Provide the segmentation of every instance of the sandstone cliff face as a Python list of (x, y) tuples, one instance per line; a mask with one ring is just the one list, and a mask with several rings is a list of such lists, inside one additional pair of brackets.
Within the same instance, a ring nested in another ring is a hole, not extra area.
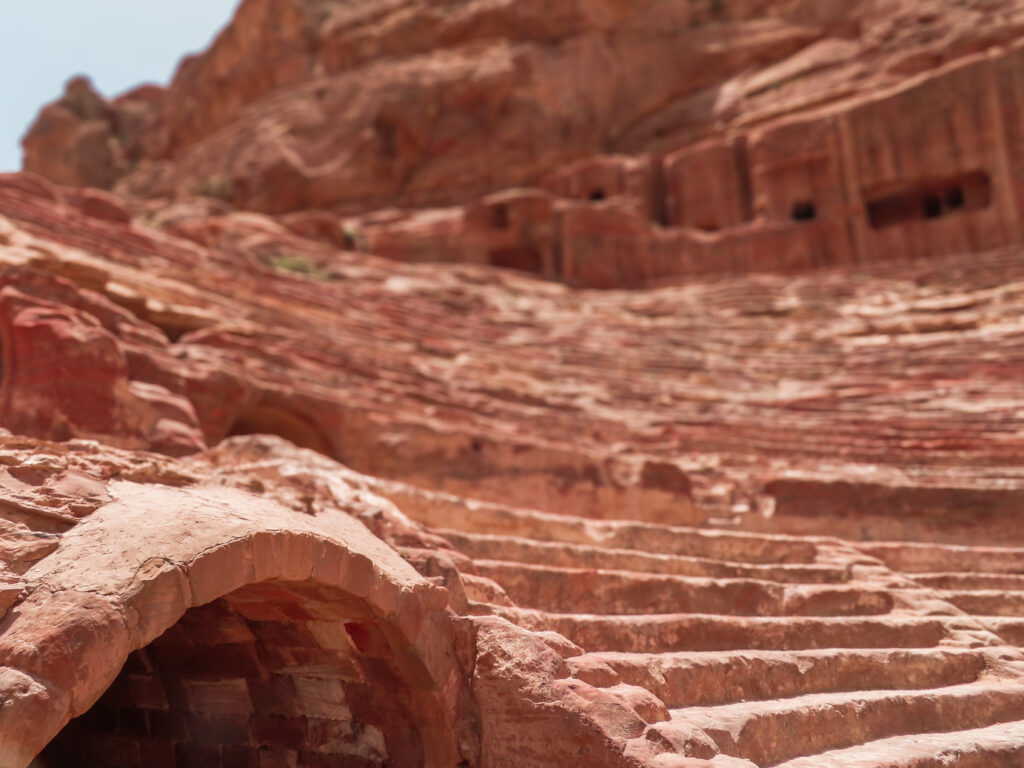
[[(1024, 208), (1018, 4), (1004, 0), (893, 2), (627, 2), (246, 0), (210, 50), (185, 62), (169, 88), (146, 87), (106, 102), (79, 78), (25, 137), (27, 171), (0, 179), (0, 767), (206, 768), (444, 767), (756, 768), (1018, 766), (1024, 757), (1024, 536), (1016, 519), (1024, 496), (1020, 215)], [(622, 291), (683, 273), (690, 281)]]
[[(142, 88), (105, 103), (79, 78), (25, 136), (25, 167), (60, 183), (116, 188), (133, 196), (171, 198), (204, 195), (244, 209), (292, 215), (287, 221), (334, 241), (404, 260), (461, 261), (516, 268), (591, 287), (637, 286), (664, 276), (727, 271), (786, 270), (1019, 243), (1016, 135), (1021, 96), (1013, 78), (1021, 52), (1011, 46), (1020, 25), (1017, 2), (733, 2), (576, 0), (553, 10), (534, 2), (358, 3), (253, 0), (245, 3), (208, 51), (186, 61), (168, 89)], [(510, 220), (504, 211), (505, 198), (526, 200)], [(530, 186), (496, 201), (487, 193)]]
[[(26, 139), (26, 168), (68, 182), (110, 187), (120, 176), (122, 189), (144, 195), (183, 194), (204, 188), (224, 195), (241, 207), (272, 212), (332, 206), (362, 209), (402, 202), (421, 204), (461, 202), (473, 194), (537, 181), (550, 167), (594, 154), (675, 147), (730, 124), (744, 124), (886, 86), (909, 74), (1012, 37), (1016, 28), (1002, 16), (1017, 10), (1015, 4), (850, 3), (657, 0), (629, 3), (606, 0), (574, 0), (555, 9), (540, 2), (337, 2), (247, 0), (210, 50), (185, 62), (167, 90), (130, 93), (109, 105), (96, 104), (77, 81), (61, 101), (46, 111)], [(102, 139), (121, 145), (111, 152)]]
[[(758, 4), (733, 10), (735, 21), (704, 31), (710, 15), (681, 2), (632, 4), (592, 0), (577, 0), (552, 13), (548, 4), (530, 2), (374, 3), (270, 2), (243, 2), (235, 20), (207, 52), (186, 62), (171, 85), (140, 119), (135, 98), (110, 106), (107, 135), (124, 144), (124, 159), (141, 164), (122, 184), (126, 190), (149, 195), (181, 194), (204, 188), (219, 191), (241, 207), (276, 212), (341, 204), (360, 208), (399, 201), (454, 202), (478, 192), (531, 181), (552, 165), (605, 150), (634, 122), (677, 98), (702, 90), (724, 75), (791, 53), (816, 35), (814, 30), (783, 18), (751, 20)], [(108, 186), (125, 173), (109, 152), (96, 150), (102, 119), (90, 114), (80, 137), (69, 127), (74, 111), (55, 104), (26, 138), (26, 168), (46, 173), (58, 146), (75, 163), (84, 155), (92, 161), (90, 184)], [(67, 171), (61, 181), (84, 179), (87, 171)], [(722, 45), (739, 35), (742, 45)], [(134, 120), (122, 120), (121, 112), (132, 112)]]

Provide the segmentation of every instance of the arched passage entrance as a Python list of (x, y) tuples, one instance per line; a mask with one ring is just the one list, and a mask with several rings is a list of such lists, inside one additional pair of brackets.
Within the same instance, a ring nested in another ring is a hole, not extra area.
[(229, 428), (226, 437), (234, 437), (244, 435), (269, 434), (279, 436), (300, 447), (314, 450), (331, 457), (334, 452), (330, 441), (318, 426), (309, 419), (290, 410), (267, 403), (261, 403), (245, 410), (236, 417)]
[(344, 515), (300, 516), (269, 501), (229, 488), (176, 489), (133, 486), (122, 489), (120, 498), (65, 535), (61, 548), (44, 561), (26, 600), (9, 614), (0, 644), (0, 683), (17, 694), (0, 711), (0, 746), (5, 766), (98, 766), (195, 767), (452, 766), (460, 764), (456, 722), (466, 687), (454, 654), (454, 631), (444, 591), (427, 582), (359, 523)]

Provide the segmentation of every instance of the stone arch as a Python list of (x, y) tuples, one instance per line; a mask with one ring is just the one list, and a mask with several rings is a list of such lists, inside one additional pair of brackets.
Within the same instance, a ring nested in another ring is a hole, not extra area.
[(263, 402), (246, 409), (236, 416), (228, 429), (226, 437), (234, 437), (244, 435), (269, 434), (281, 437), (299, 447), (315, 450), (325, 455), (333, 457), (334, 453), (330, 440), (312, 420), (292, 410), (269, 403)]
[[(367, 767), (386, 752), (390, 765), (454, 766), (460, 763), (456, 721), (466, 689), (456, 660), (453, 618), (446, 608), (447, 592), (425, 580), (358, 522), (342, 514), (317, 517), (300, 515), (251, 494), (224, 488), (182, 489), (129, 486), (110, 504), (65, 535), (60, 548), (27, 575), (27, 597), (8, 614), (0, 630), (0, 687), (7, 697), (0, 711), (0, 764), (25, 767), (59, 733), (64, 735), (43, 756), (45, 768), (61, 768), (61, 741), (96, 737), (89, 750), (109, 735), (130, 753), (118, 765), (192, 764), (221, 766), (258, 764), (258, 752), (285, 754), (283, 765), (329, 765), (355, 741)], [(131, 760), (168, 743), (182, 755), (175, 764)], [(98, 702), (100, 716), (114, 708), (124, 720), (98, 731), (85, 720)], [(176, 653), (186, 656), (184, 664), (167, 664)], [(152, 712), (160, 712), (161, 730), (153, 728)], [(116, 699), (134, 685), (134, 698)], [(186, 731), (173, 731), (174, 722), (185, 723)], [(161, 681), (161, 692), (147, 676)]]

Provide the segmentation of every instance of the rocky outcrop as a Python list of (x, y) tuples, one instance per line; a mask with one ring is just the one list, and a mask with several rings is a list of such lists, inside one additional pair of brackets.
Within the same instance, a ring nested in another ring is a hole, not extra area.
[(14, 267), (4, 270), (0, 282), (0, 337), (3, 341), (5, 373), (1, 407), (5, 414), (4, 425), (17, 433), (55, 439), (95, 438), (126, 447), (148, 448), (172, 455), (188, 454), (206, 446), (194, 409), (188, 398), (159, 384), (132, 379), (131, 357), (169, 358), (169, 346), (163, 334), (98, 294), (78, 291), (70, 281), (39, 271)]
[[(544, 3), (494, 0), (437, 4), (414, 0), (354, 4), (301, 0), (247, 0), (208, 51), (186, 60), (166, 91), (139, 90), (103, 106), (78, 83), (43, 115), (26, 137), (26, 168), (63, 182), (109, 186), (118, 177), (122, 189), (149, 196), (201, 192), (226, 197), (240, 207), (271, 212), (330, 207), (367, 210), (400, 202), (416, 204), (462, 203), (471, 195), (537, 181), (556, 165), (607, 152), (667, 151), (729, 125), (746, 125), (893, 84), (912, 73), (1013, 38), (1017, 30), (1009, 14), (1020, 9), (1010, 0), (975, 9), (971, 3), (849, 3), (734, 1), (727, 2), (575, 0), (554, 11)], [(122, 152), (100, 148), (111, 139)]]
[(791, 272), (820, 266), (939, 256), (1020, 244), (1021, 192), (1016, 117), (1023, 107), (1015, 78), (1024, 50), (1020, 43), (967, 57), (895, 87), (809, 113), (803, 112), (677, 148), (668, 154), (602, 155), (562, 168), (532, 188), (494, 193), (466, 207), (364, 217), (358, 226), (373, 252), (406, 261), (447, 260), (514, 268), (574, 284), (600, 288), (634, 288), (673, 276), (716, 273)]
[[(149, 100), (125, 99), (108, 107), (111, 118), (105, 122), (83, 116), (79, 132), (67, 124), (77, 113), (58, 104), (48, 110), (26, 137), (26, 169), (48, 174), (54, 154), (76, 156), (93, 147), (83, 137), (100, 133), (100, 122), (125, 145), (127, 159), (138, 163), (121, 184), (136, 193), (164, 195), (200, 191), (226, 196), (241, 207), (277, 212), (339, 204), (366, 208), (371, 202), (459, 200), (474, 192), (530, 180), (554, 164), (601, 151), (635, 121), (674, 99), (702, 90), (752, 64), (788, 55), (823, 32), (793, 19), (808, 15), (798, 9), (767, 20), (752, 19), (764, 3), (746, 3), (715, 15), (682, 2), (621, 3), (604, 0), (576, 0), (553, 14), (548, 6), (532, 2), (427, 3), (419, 1), (354, 5), (296, 0), (247, 0), (208, 51), (185, 62), (167, 91)], [(105, 187), (128, 171), (102, 176)], [(739, 37), (744, 43), (724, 48), (720, 41)], [(694, 45), (678, 45), (679, 33), (693, 38)], [(643, 76), (648, 84), (642, 92), (631, 84)], [(669, 77), (647, 78), (658, 70), (674, 72)], [(600, 77), (580, 77), (583, 71), (604, 72)], [(496, 144), (505, 158), (493, 163)], [(96, 164), (114, 168), (93, 152)], [(54, 180), (74, 183), (73, 173)]]

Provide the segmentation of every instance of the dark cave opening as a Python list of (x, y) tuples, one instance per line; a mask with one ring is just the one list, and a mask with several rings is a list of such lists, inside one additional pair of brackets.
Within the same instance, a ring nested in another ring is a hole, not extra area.
[(983, 210), (991, 204), (992, 188), (990, 176), (983, 171), (975, 171), (961, 175), (939, 179), (921, 181), (881, 194), (865, 195), (865, 203), (869, 221), (872, 227), (878, 229), (914, 221), (939, 219), (954, 213)]
[(382, 626), (363, 601), (337, 590), (303, 583), (267, 582), (251, 585), (211, 603), (189, 610), (179, 621), (149, 645), (131, 654), (113, 684), (89, 711), (69, 722), (33, 763), (31, 768), (328, 768), (381, 768), (386, 765), (421, 766), (424, 762), (423, 739), (412, 715), (411, 691), (394, 664), (395, 653)]
[(327, 456), (334, 457), (333, 447), (330, 441), (315, 423), (307, 417), (277, 406), (263, 404), (244, 411), (235, 419), (228, 431), (226, 437), (246, 435), (267, 434), (279, 436), (300, 447), (317, 451)]
[(489, 253), (489, 261), (492, 266), (507, 268), (535, 274), (541, 274), (543, 270), (543, 257), (541, 251), (536, 247), (525, 245), (492, 249)]
[(791, 216), (792, 220), (802, 222), (815, 220), (817, 215), (816, 208), (813, 202), (807, 201), (799, 201), (793, 204), (791, 211)]

